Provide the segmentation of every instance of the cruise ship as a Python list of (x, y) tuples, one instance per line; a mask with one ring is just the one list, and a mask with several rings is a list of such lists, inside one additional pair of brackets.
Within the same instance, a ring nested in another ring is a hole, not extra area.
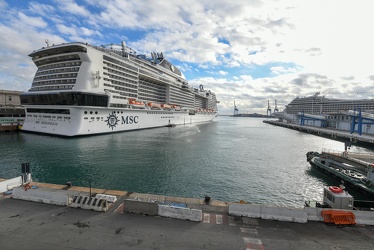
[(374, 99), (342, 99), (328, 98), (324, 96), (321, 96), (319, 92), (307, 97), (297, 97), (288, 104), (283, 111), (273, 113), (273, 115), (279, 118), (291, 121), (297, 121), (297, 114), (323, 115), (329, 115), (342, 113), (346, 113), (351, 110), (355, 110), (359, 109), (363, 112), (374, 113)]
[(30, 89), (25, 93), (21, 95), (21, 102), (26, 110), (26, 115), (22, 130), (26, 131), (63, 136), (72, 136), (89, 135), (179, 125), (212, 121), (217, 115), (217, 101), (216, 96), (212, 91), (204, 89), (203, 85), (196, 87), (190, 86), (183, 74), (178, 68), (164, 58), (163, 53), (152, 52), (150, 57), (135, 52), (123, 42), (119, 45), (95, 46), (85, 43), (76, 42), (50, 46), (46, 40), (47, 46), (33, 52), (29, 55), (38, 68)]
[(336, 113), (344, 111), (353, 110), (360, 108), (364, 112), (374, 112), (374, 99), (344, 99), (326, 98), (325, 96), (321, 96), (319, 92), (318, 92), (311, 96), (301, 98), (297, 97), (293, 100), (287, 105), (285, 110), (287, 114), (297, 114), (300, 112), (311, 114), (327, 114)]

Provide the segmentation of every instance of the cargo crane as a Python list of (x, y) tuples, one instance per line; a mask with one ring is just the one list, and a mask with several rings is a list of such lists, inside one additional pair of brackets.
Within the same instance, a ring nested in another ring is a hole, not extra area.
[(271, 115), (271, 109), (269, 99), (268, 101), (268, 105), (267, 112), (267, 116)]
[(235, 100), (234, 103), (234, 116), (237, 116), (239, 113), (239, 111), (235, 103)]
[(274, 112), (279, 112), (279, 110), (277, 106), (277, 102), (275, 98), (275, 103)]

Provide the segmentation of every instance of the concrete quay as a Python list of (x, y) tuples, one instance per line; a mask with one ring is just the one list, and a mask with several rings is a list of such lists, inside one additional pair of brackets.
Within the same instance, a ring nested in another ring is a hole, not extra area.
[[(30, 186), (38, 188), (25, 188), (21, 187), (13, 189), (14, 194), (0, 194), (0, 249), (23, 249), (27, 248), (46, 249), (101, 249), (105, 248), (134, 249), (279, 249), (374, 249), (374, 213), (362, 214), (356, 214), (356, 225), (348, 226), (337, 226), (323, 223), (318, 209), (295, 209), (270, 207), (250, 204), (230, 203), (212, 200), (207, 205), (203, 199), (196, 199), (177, 197), (170, 197), (121, 191), (79, 187), (72, 187), (34, 182)], [(53, 205), (54, 198), (60, 199), (62, 194), (67, 194), (71, 199), (75, 196), (90, 196), (90, 193), (106, 195), (110, 197), (115, 196), (116, 200), (110, 204), (105, 212), (98, 212), (91, 209), (84, 209), (74, 208), (70, 205)], [(155, 206), (149, 204), (160, 204), (165, 209), (171, 208), (179, 209), (169, 205), (185, 204), (190, 210), (202, 211), (200, 221), (194, 221), (157, 214), (150, 215), (151, 211), (155, 212)], [(16, 194), (41, 199), (42, 203), (15, 199), (12, 195)]]
[(306, 133), (314, 134), (314, 135), (345, 142), (345, 141), (349, 141), (359, 146), (370, 147), (374, 147), (374, 135), (364, 134), (360, 135), (356, 133), (351, 134), (349, 131), (333, 129), (325, 128), (310, 126), (302, 126), (297, 124), (282, 122), (275, 120), (265, 120), (263, 122), (272, 125), (279, 126), (291, 129)]

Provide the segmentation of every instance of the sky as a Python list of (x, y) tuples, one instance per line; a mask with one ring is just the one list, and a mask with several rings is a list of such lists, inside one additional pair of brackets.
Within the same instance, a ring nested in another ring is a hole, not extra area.
[(33, 51), (46, 46), (45, 39), (51, 44), (67, 42), (87, 42), (94, 45), (119, 44), (123, 41), (139, 54), (150, 56), (150, 52), (163, 52), (164, 56), (182, 71), (191, 86), (197, 87), (201, 84), (217, 95), (219, 114), (233, 114), (235, 101), (240, 113), (257, 113), (266, 114), (269, 102), (273, 111), (276, 99), (278, 110), (283, 110), (287, 104), (295, 98), (313, 95), (318, 92), (325, 97), (351, 99), (373, 98), (374, 74), (374, 37), (373, 32), (374, 16), (372, 12), (374, 8), (374, 1), (370, 0), (223, 0), (46, 0), (33, 1), (18, 0), (0, 0), (0, 89), (9, 90), (27, 91), (30, 87), (37, 69), (28, 55)]

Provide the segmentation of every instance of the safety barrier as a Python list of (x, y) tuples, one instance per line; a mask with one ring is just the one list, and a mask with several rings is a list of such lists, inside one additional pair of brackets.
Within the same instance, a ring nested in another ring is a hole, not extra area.
[(327, 223), (332, 223), (338, 225), (352, 225), (356, 224), (355, 219), (355, 215), (351, 212), (347, 211), (333, 210), (323, 210), (321, 213), (324, 219), (324, 222)]
[(306, 223), (308, 219), (308, 215), (306, 211), (302, 209), (285, 208), (279, 207), (273, 207), (257, 205), (250, 204), (246, 204), (231, 203), (229, 206), (229, 215), (239, 216), (243, 216), (253, 218), (271, 219), (274, 220), (294, 222), (302, 223)]
[(367, 225), (371, 225), (374, 226), (374, 212), (370, 211), (364, 211), (354, 210), (351, 212), (353, 212), (355, 216), (355, 220), (357, 224)]
[(307, 213), (307, 217), (308, 221), (324, 221), (324, 219), (321, 214), (321, 213), (323, 210), (323, 208), (307, 207), (304, 208), (304, 209)]
[(104, 211), (104, 212), (108, 210), (108, 201), (104, 198), (91, 197), (87, 196), (77, 195), (75, 196), (74, 196), (71, 203), (70, 202), (70, 207), (79, 208), (90, 210), (100, 211)]
[(262, 205), (244, 204), (234, 203), (230, 203), (229, 206), (229, 213), (230, 215), (239, 216), (243, 216), (253, 218), (261, 218)]
[(37, 189), (31, 188), (31, 189), (20, 187), (16, 187), (15, 189), (14, 187), (12, 194), (12, 198), (30, 201), (46, 203), (48, 204), (61, 205), (65, 206), (69, 204), (71, 198), (67, 194), (60, 190), (47, 189), (41, 188), (35, 188)]
[(101, 194), (96, 194), (95, 197), (99, 199), (104, 199), (108, 202), (112, 202), (113, 203), (117, 201), (117, 197), (113, 195)]
[(158, 215), (165, 217), (187, 220), (199, 222), (202, 220), (202, 210), (194, 209), (187, 208), (178, 206), (163, 205), (159, 205), (158, 208)]
[(11, 190), (16, 187), (18, 187), (22, 185), (22, 177), (20, 176), (15, 178), (14, 178), (0, 182), (0, 193), (2, 193)]
[(122, 211), (126, 212), (138, 214), (150, 215), (155, 216), (153, 215), (158, 215), (158, 205), (156, 202), (148, 201), (143, 201), (135, 199), (126, 199), (124, 202), (124, 210)]

